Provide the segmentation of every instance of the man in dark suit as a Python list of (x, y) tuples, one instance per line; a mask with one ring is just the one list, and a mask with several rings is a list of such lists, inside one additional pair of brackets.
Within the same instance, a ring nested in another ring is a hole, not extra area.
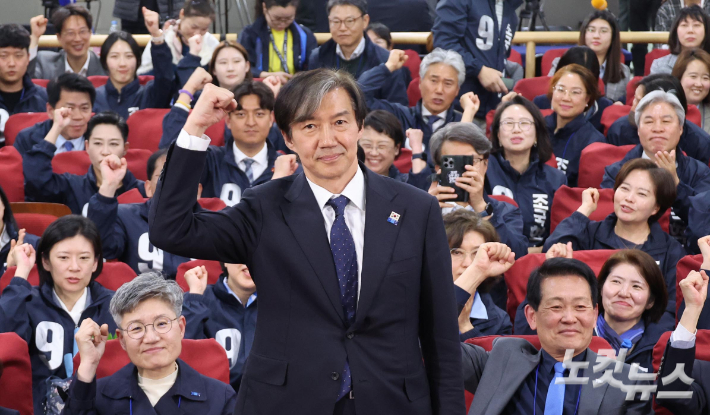
[[(658, 373), (657, 381), (658, 387), (657, 402), (678, 415), (693, 414), (707, 414), (710, 407), (710, 362), (695, 359), (695, 345), (697, 324), (707, 297), (708, 283), (708, 277), (704, 270), (700, 272), (693, 271), (683, 280), (679, 284), (682, 291), (686, 307), (677, 327), (669, 339)], [(676, 371), (683, 364), (682, 375), (690, 380), (673, 376), (672, 380), (662, 380)], [(690, 397), (686, 399), (679, 397), (662, 397), (668, 393), (690, 393)]]
[[(536, 328), (542, 348), (539, 351), (526, 340), (517, 338), (499, 338), (490, 352), (471, 344), (462, 344), (462, 359), (465, 388), (476, 395), (468, 415), (488, 415), (509, 414), (532, 415), (536, 413), (548, 415), (646, 414), (651, 411), (650, 400), (625, 401), (626, 392), (602, 380), (605, 370), (595, 371), (594, 367), (603, 363), (605, 359), (589, 349), (598, 313), (597, 302), (599, 293), (595, 274), (587, 265), (577, 260), (565, 258), (552, 258), (532, 273), (528, 281), (527, 296), (529, 303), (524, 310), (531, 327)], [(588, 377), (587, 382), (582, 384), (556, 384), (554, 379), (561, 377), (570, 378), (568, 361), (579, 364), (588, 364), (587, 368), (578, 370), (577, 378)], [(619, 374), (615, 369), (614, 360), (609, 359), (606, 369), (613, 370), (613, 377), (626, 385), (643, 383), (629, 378), (630, 365), (624, 363)], [(511, 263), (513, 259), (493, 256), (490, 262)], [(505, 271), (506, 266), (496, 265)], [(488, 254), (479, 250), (480, 255)]]
[(304, 173), (260, 185), (245, 191), (240, 203), (217, 213), (193, 213), (194, 197), (210, 141), (203, 133), (237, 107), (232, 93), (208, 83), (175, 143), (170, 148), (149, 217), (151, 241), (156, 246), (180, 255), (247, 265), (259, 290), (259, 315), (253, 347), (247, 361), (237, 405), (239, 414), (463, 414), (464, 406), (454, 292), (448, 246), (437, 200), (412, 186), (377, 175), (357, 163), (357, 141), (361, 137), (367, 105), (353, 78), (345, 73), (322, 69), (297, 74), (279, 93), (275, 106), (275, 118), (288, 146), (299, 156)]
[(29, 74), (36, 79), (53, 79), (64, 73), (71, 72), (79, 74), (83, 76), (106, 75), (98, 56), (90, 48), (90, 40), (92, 32), (92, 15), (83, 7), (71, 4), (55, 10), (52, 16), (52, 22), (57, 32), (57, 38), (62, 48), (59, 52), (47, 51), (38, 51), (39, 37), (45, 33), (48, 21), (42, 14), (30, 20), (31, 33)]

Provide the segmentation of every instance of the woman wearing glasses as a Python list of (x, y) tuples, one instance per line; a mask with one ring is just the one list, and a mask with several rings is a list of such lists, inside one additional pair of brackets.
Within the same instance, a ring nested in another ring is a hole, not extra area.
[[(58, 219), (47, 227), (39, 242), (36, 250), (28, 243), (16, 246), (12, 253), (16, 266), (15, 275), (0, 297), (0, 332), (14, 332), (27, 341), (32, 366), (33, 392), (35, 413), (44, 413), (43, 404), (47, 391), (47, 381), (51, 376), (63, 379), (71, 377), (73, 370), (73, 357), (76, 353), (73, 336), (82, 321), (88, 318), (109, 326), (113, 332), (116, 327), (109, 313), (109, 302), (114, 293), (94, 281), (102, 271), (103, 261), (99, 232), (93, 222), (86, 218), (76, 215), (70, 215)], [(39, 287), (33, 287), (27, 280), (35, 261), (39, 275)]]
[[(612, 13), (606, 10), (592, 12), (584, 21), (580, 30), (579, 45), (589, 47), (595, 53), (599, 63), (599, 77), (603, 79), (605, 86), (605, 96), (611, 100), (625, 102), (626, 96), (626, 87), (632, 76), (629, 67), (621, 62), (621, 44), (617, 19)], [(549, 76), (554, 75), (560, 58), (554, 58)]]
[(595, 102), (599, 97), (598, 84), (596, 76), (586, 68), (576, 64), (570, 64), (557, 71), (551, 80), (548, 95), (554, 112), (545, 118), (558, 168), (567, 175), (568, 186), (576, 187), (579, 167), (579, 161), (582, 150), (592, 142), (604, 142), (604, 137), (587, 118), (585, 113)]
[(105, 349), (110, 327), (88, 318), (84, 320), (75, 336), (77, 347), (81, 356), (81, 361), (69, 390), (63, 414), (113, 414), (117, 413), (166, 415), (170, 414), (231, 415), (234, 411), (236, 396), (230, 385), (201, 374), (179, 359), (186, 325), (185, 319), (182, 315), (183, 292), (175, 281), (166, 280), (157, 273), (145, 273), (120, 287), (110, 303), (111, 316), (118, 327), (116, 333), (118, 340), (130, 359), (130, 363), (110, 376), (96, 380), (96, 371)]
[(568, 184), (564, 173), (546, 164), (552, 156), (552, 147), (544, 119), (537, 107), (524, 97), (518, 95), (500, 105), (495, 115), (491, 130), (492, 153), (489, 159), (486, 175), (486, 191), (493, 195), (503, 195), (513, 198), (520, 208), (524, 221), (523, 233), (528, 239), (531, 252), (541, 252), (542, 246), (550, 231), (550, 210), (555, 192), (560, 186)]
[(265, 78), (272, 75), (277, 75), (283, 84), (294, 74), (308, 69), (308, 59), (312, 50), (317, 48), (317, 42), (312, 32), (295, 21), (296, 11), (300, 0), (262, 0), (256, 2), (256, 19), (254, 23), (244, 28), (239, 37), (239, 41), (247, 50), (251, 65), (251, 70), (254, 77)]

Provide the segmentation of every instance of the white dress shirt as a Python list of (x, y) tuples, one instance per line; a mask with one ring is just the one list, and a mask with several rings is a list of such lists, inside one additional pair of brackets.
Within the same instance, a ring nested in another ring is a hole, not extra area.
[(488, 319), (488, 315), (486, 307), (481, 298), (479, 292), (478, 294), (478, 290), (475, 294), (470, 314), (470, 319)]
[(688, 331), (683, 325), (679, 323), (670, 338), (671, 344), (672, 347), (680, 349), (687, 349), (692, 348), (695, 344), (696, 334)]
[[(88, 73), (89, 64), (90, 60), (90, 53), (87, 53), (87, 58), (84, 64), (80, 70), (77, 74), (86, 77)], [(68, 62), (69, 61), (65, 59), (65, 73), (74, 73), (74, 71), (71, 67)]]
[(442, 112), (438, 114), (432, 114), (423, 104), (422, 106), (422, 116), (428, 123), (428, 117), (433, 115), (439, 117), (439, 120), (438, 120), (433, 124), (432, 133), (435, 132), (445, 124), (446, 120), (446, 111)]
[(326, 204), (330, 199), (343, 195), (349, 199), (349, 203), (346, 205), (344, 215), (346, 224), (351, 233), (355, 247), (358, 266), (358, 301), (361, 289), (361, 280), (363, 257), (364, 236), (365, 226), (365, 186), (364, 175), (359, 167), (354, 177), (346, 186), (341, 194), (334, 194), (320, 186), (307, 179), (309, 186), (313, 192), (324, 219), (326, 233), (330, 243), (330, 232), (336, 216), (333, 208)]
[(350, 57), (348, 58), (345, 57), (339, 44), (336, 47), (336, 55), (342, 59), (348, 61), (356, 59), (365, 52), (366, 41), (363, 35), (360, 42)]
[(70, 316), (74, 322), (77, 327), (78, 327), (81, 317), (81, 315), (86, 308), (89, 303), (90, 305), (90, 293), (87, 287), (82, 295), (73, 306), (72, 310), (68, 310), (67, 306), (63, 302), (56, 293), (53, 289), (53, 295), (55, 299), (62, 309), (66, 311)]
[(74, 145), (72, 151), (85, 150), (85, 141), (84, 137), (80, 137), (75, 139), (68, 140), (61, 135), (59, 135), (56, 141), (55, 146), (56, 146), (55, 155), (57, 154), (66, 152), (64, 145), (65, 142), (70, 142)]
[(244, 173), (246, 169), (246, 165), (243, 159), (250, 158), (254, 160), (251, 167), (254, 181), (261, 176), (268, 166), (268, 150), (265, 141), (262, 148), (254, 157), (249, 157), (239, 150), (235, 143), (233, 143), (233, 151), (237, 165)]

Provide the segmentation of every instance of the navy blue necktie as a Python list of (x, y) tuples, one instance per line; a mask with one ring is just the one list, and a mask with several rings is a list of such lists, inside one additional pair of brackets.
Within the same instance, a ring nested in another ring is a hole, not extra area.
[(73, 143), (69, 141), (65, 141), (65, 142), (63, 145), (65, 152), (68, 152), (73, 151), (74, 147)]
[(429, 117), (428, 115), (427, 125), (432, 133), (436, 132), (435, 131), (434, 128), (434, 124), (442, 119), (441, 118), (441, 117), (434, 115), (430, 115)]
[[(334, 209), (336, 216), (330, 232), (330, 245), (336, 269), (340, 291), (340, 296), (345, 318), (349, 326), (355, 322), (358, 288), (358, 268), (357, 257), (353, 238), (344, 218), (345, 207), (350, 200), (344, 196), (339, 196), (330, 200), (326, 203)], [(349, 364), (347, 359), (342, 373), (341, 386), (338, 397), (338, 401), (352, 390), (352, 382)]]

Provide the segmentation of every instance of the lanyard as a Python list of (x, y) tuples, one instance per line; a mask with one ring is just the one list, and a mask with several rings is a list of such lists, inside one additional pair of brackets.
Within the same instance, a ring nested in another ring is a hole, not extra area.
[[(537, 414), (536, 413), (536, 403), (537, 389), (538, 377), (540, 365), (542, 363), (539, 363), (536, 370), (535, 385), (534, 399), (533, 406), (533, 415)], [(577, 415), (578, 413), (579, 404), (581, 395), (581, 390), (582, 388), (580, 384), (580, 391), (579, 389), (575, 410), (574, 415)]]
[(283, 55), (279, 51), (275, 44), (274, 36), (272, 31), (269, 32), (270, 40), (273, 49), (281, 63), (284, 72), (289, 73), (287, 58), (288, 34), (288, 29), (285, 29), (284, 32)]
[(576, 131), (573, 133), (572, 133), (568, 139), (566, 144), (562, 155), (561, 158), (566, 160), (565, 157), (568, 146), (572, 139), (576, 133)]

